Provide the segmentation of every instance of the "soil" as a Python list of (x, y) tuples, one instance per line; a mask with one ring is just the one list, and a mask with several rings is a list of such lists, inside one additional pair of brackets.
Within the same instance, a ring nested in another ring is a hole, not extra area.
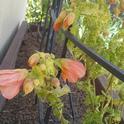
[[(34, 93), (28, 94), (30, 95), (24, 96), (21, 92), (18, 96), (11, 100), (7, 102), (2, 112), (0, 112), (0, 124), (39, 124), (38, 119), (39, 121), (38, 105), (36, 102), (36, 96)], [(82, 117), (85, 110), (86, 109), (83, 103), (84, 97), (84, 93), (78, 90), (77, 89), (75, 85), (71, 85), (70, 88), (71, 86), (72, 95), (71, 93), (73, 106), (75, 117), (75, 121), (76, 122), (72, 123), (72, 111), (70, 106), (69, 97), (68, 95), (63, 97), (63, 100), (65, 104), (64, 109), (64, 115), (67, 119), (71, 121), (71, 124), (81, 124)], [(37, 50), (39, 49), (40, 43), (37, 39), (37, 32), (32, 32), (30, 31), (26, 33), (21, 47), (18, 56), (16, 64), (16, 68), (28, 68), (27, 63), (29, 56)], [(63, 44), (62, 42), (60, 43), (55, 43), (55, 47), (54, 48), (53, 53), (58, 54), (55, 56), (60, 56), (62, 51)], [(60, 124), (55, 117), (51, 114), (51, 116), (49, 120), (49, 124)], [(43, 117), (46, 112), (47, 104), (43, 104)], [(67, 55), (69, 58), (69, 53)]]
[[(11, 100), (7, 101), (3, 111), (1, 112), (0, 113), (0, 124), (38, 124), (38, 113), (37, 104), (35, 104), (35, 94), (31, 93), (30, 95), (24, 96), (23, 94), (19, 94), (18, 96)], [(39, 45), (40, 43), (36, 41), (37, 35), (37, 33), (33, 32), (27, 32), (27, 33), (24, 38), (22, 45), (19, 52), (16, 64), (16, 68), (28, 68), (27, 63), (28, 57), (37, 50), (39, 49)]]

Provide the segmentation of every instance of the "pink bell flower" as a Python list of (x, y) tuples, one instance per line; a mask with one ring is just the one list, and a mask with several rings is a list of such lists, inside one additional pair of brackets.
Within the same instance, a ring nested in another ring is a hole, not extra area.
[(64, 81), (66, 81), (66, 80), (72, 83), (75, 83), (80, 79), (85, 76), (86, 72), (86, 68), (85, 67), (81, 62), (74, 60), (66, 59), (62, 59), (62, 64), (61, 68), (62, 70), (62, 74), (61, 74)]
[(55, 21), (53, 25), (53, 28), (55, 32), (58, 32), (59, 30), (59, 28), (60, 30), (63, 24), (63, 21), (67, 14), (68, 13), (64, 10), (62, 10), (59, 15), (57, 19)]
[(28, 73), (28, 70), (24, 69), (11, 69), (9, 70), (0, 70), (0, 91), (4, 98), (5, 97), (7, 99), (11, 99), (16, 96), (19, 92), (20, 91), (20, 87), (21, 87)]
[(70, 26), (74, 23), (75, 17), (75, 13), (71, 12), (65, 17), (65, 18), (63, 22), (63, 29), (66, 30), (70, 27), (68, 26)]

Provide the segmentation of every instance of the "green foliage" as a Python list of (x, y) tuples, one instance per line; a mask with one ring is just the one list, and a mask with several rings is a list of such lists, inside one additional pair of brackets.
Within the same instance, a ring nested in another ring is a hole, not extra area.
[(101, 113), (99, 112), (89, 112), (91, 113), (87, 113), (85, 116), (85, 120), (84, 118), (83, 124), (103, 124), (102, 121)]
[[(114, 18), (111, 18), (112, 16), (109, 10), (109, 5), (104, 2), (106, 1), (102, 0), (97, 1), (95, 0), (73, 0), (71, 1), (75, 1), (75, 7), (74, 11), (76, 16), (75, 22), (71, 28), (71, 33), (75, 35), (79, 40), (82, 43), (86, 45), (91, 48), (106, 59), (117, 66), (122, 69), (124, 69), (124, 29), (122, 26), (123, 21), (121, 17), (114, 15)], [(124, 91), (122, 87), (122, 82), (120, 81), (111, 74), (88, 56), (78, 48), (70, 41), (68, 43), (68, 48), (74, 58), (78, 59), (84, 62), (87, 68), (87, 76), (84, 81), (78, 84), (78, 88), (84, 91), (86, 95), (85, 103), (88, 107), (86, 114), (84, 116), (82, 124), (119, 124), (121, 119), (121, 109), (124, 103), (123, 99)], [(102, 75), (105, 75), (107, 78), (107, 82), (108, 86), (106, 90), (100, 95), (96, 95), (96, 91), (94, 81), (97, 78)], [(119, 93), (119, 96), (116, 98), (113, 97), (114, 92)], [(72, 9), (72, 8), (71, 4), (70, 7), (65, 7), (68, 9)], [(93, 82), (92, 84), (90, 83)]]
[(41, 0), (28, 0), (28, 4), (26, 12), (26, 21), (29, 23), (35, 23), (43, 21), (42, 20), (42, 5)]
[(46, 87), (46, 86), (44, 87), (38, 87), (36, 88), (36, 92), (39, 98), (43, 101), (48, 103), (50, 107), (51, 105), (53, 112), (53, 113), (55, 116), (56, 117), (61, 121), (61, 124), (68, 124), (68, 121), (64, 119), (63, 113), (63, 109), (64, 105), (63, 102), (62, 102), (60, 97), (70, 92), (70, 89), (66, 86), (65, 86), (62, 88), (59, 87), (59, 88), (54, 89), (50, 90), (50, 87)]
[[(85, 44), (89, 47), (91, 48), (106, 59), (108, 60), (122, 69), (124, 69), (124, 61), (121, 59), (123, 59), (124, 51), (123, 46), (124, 48), (124, 37), (123, 39), (124, 33), (124, 28), (122, 28), (122, 24), (123, 22), (120, 17), (119, 17), (112, 19), (111, 20), (111, 15), (109, 10), (108, 9), (108, 4), (107, 6), (105, 2), (102, 2), (102, 4), (99, 2), (85, 2), (77, 1), (80, 3), (75, 10), (74, 10), (77, 16), (77, 18), (75, 21), (75, 23), (71, 29), (71, 31), (75, 36), (79, 38), (81, 42)], [(102, 1), (104, 0), (100, 0)]]
[(28, 0), (28, 4), (26, 12), (26, 21), (29, 23), (38, 23), (44, 21), (46, 14), (48, 6), (51, 2), (53, 0), (51, 0), (49, 4), (48, 1), (50, 0)]
[(44, 16), (46, 16), (46, 12), (48, 7), (48, 5), (52, 4), (52, 0), (50, 0), (50, 2), (49, 4), (49, 0), (42, 0), (42, 11)]
[[(111, 92), (119, 90), (121, 88), (111, 88), (112, 85), (110, 85), (106, 91), (102, 91), (102, 94), (100, 95), (96, 95), (96, 91), (95, 86), (91, 84), (91, 80), (87, 81), (82, 81), (77, 84), (77, 87), (84, 92), (85, 92), (86, 96), (85, 99), (85, 104), (87, 107), (88, 108), (83, 118), (83, 124), (116, 124), (114, 123), (118, 124), (121, 120), (121, 108), (123, 107), (124, 103), (123, 99), (118, 97), (117, 98), (111, 97)], [(111, 79), (110, 83), (112, 81)], [(114, 83), (113, 81), (112, 83)], [(122, 92), (124, 92), (123, 90)], [(122, 88), (121, 89), (122, 91)]]

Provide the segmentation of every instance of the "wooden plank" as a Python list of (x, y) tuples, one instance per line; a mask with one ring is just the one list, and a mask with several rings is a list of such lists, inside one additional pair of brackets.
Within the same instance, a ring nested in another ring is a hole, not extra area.
[(25, 21), (23, 22), (22, 23), (15, 36), (15, 37), (12, 42), (3, 60), (0, 66), (0, 69), (4, 69), (13, 68), (15, 67), (16, 60), (19, 50), (20, 47), (23, 40), (24, 34), (26, 33), (28, 26), (28, 25)]
[[(15, 68), (15, 65), (19, 50), (19, 49), (21, 45), (25, 34), (28, 28), (28, 26), (27, 22), (23, 21), (16, 34), (9, 48), (8, 49), (8, 50), (4, 58), (3, 59), (3, 60), (0, 66), (0, 69), (10, 69)], [(5, 104), (6, 100), (0, 93), (0, 110), (1, 112)]]
[(95, 79), (95, 85), (96, 93), (97, 95), (101, 95), (102, 94), (102, 90), (103, 92), (108, 86), (108, 85), (107, 81), (106, 76), (100, 76), (99, 78)]

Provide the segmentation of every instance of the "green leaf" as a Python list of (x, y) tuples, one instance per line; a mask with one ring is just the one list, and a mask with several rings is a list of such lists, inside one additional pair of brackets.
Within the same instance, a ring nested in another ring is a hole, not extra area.
[(66, 85), (65, 85), (61, 88), (62, 87), (58, 87), (52, 91), (53, 93), (57, 95), (57, 97), (60, 97), (69, 93), (70, 93), (70, 88)]

